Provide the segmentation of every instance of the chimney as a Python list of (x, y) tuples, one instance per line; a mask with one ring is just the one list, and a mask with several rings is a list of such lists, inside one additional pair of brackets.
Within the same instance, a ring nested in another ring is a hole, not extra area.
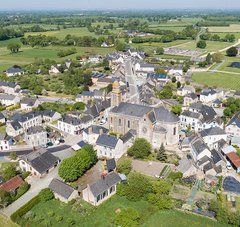
[(103, 134), (103, 130), (104, 129), (100, 128), (99, 133), (101, 136)]
[(88, 129), (88, 133), (91, 134), (92, 134), (93, 130), (91, 125)]

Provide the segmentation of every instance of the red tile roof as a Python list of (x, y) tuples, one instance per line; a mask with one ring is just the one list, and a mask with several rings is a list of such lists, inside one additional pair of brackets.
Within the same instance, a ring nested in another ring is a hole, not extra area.
[(240, 168), (240, 158), (235, 152), (231, 152), (227, 154), (227, 156), (232, 163), (236, 168)]
[(24, 182), (22, 178), (18, 175), (14, 177), (1, 185), (0, 188), (1, 188), (6, 191), (9, 192), (11, 192), (15, 190), (21, 186)]

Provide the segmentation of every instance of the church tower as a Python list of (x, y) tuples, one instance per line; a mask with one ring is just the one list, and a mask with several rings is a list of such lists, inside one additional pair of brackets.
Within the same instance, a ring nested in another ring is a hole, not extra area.
[(122, 95), (119, 82), (117, 81), (115, 81), (112, 85), (111, 101), (111, 107), (118, 106), (122, 101)]

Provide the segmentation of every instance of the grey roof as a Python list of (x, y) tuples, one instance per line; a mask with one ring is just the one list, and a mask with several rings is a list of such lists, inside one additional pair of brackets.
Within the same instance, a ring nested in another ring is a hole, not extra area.
[(214, 127), (206, 129), (205, 129), (199, 132), (202, 137), (208, 136), (219, 135), (226, 135), (226, 132), (222, 129), (219, 127)]
[(15, 95), (2, 93), (1, 95), (0, 93), (0, 100), (13, 100), (17, 97)]
[(29, 128), (28, 128), (26, 133), (28, 134), (26, 135), (31, 135), (43, 132), (46, 130), (41, 126), (34, 126)]
[(44, 110), (42, 113), (43, 116), (50, 117), (52, 117), (56, 114), (54, 113), (58, 113), (52, 110)]
[(200, 153), (206, 149), (208, 149), (207, 145), (206, 145), (202, 139), (203, 138), (198, 138), (192, 142), (192, 146), (193, 150), (196, 154), (197, 155), (201, 154)]
[(54, 178), (49, 185), (49, 188), (55, 193), (66, 199), (67, 199), (71, 196), (74, 191), (74, 189), (70, 186), (59, 180)]
[(0, 140), (5, 140), (6, 136), (6, 133), (0, 133)]
[(199, 97), (194, 93), (189, 93), (191, 94), (187, 94), (185, 97), (191, 98), (193, 100), (197, 99)]
[(5, 119), (6, 118), (4, 114), (1, 112), (0, 113), (0, 119)]
[(130, 139), (134, 138), (134, 136), (138, 133), (134, 130), (129, 130), (128, 132), (121, 137), (121, 139), (123, 142), (124, 143), (128, 142)]
[(200, 166), (207, 163), (211, 161), (211, 159), (207, 156), (206, 155), (204, 156), (200, 159), (197, 161), (198, 166)]
[(41, 174), (46, 172), (48, 170), (56, 165), (60, 160), (59, 158), (55, 156), (45, 149), (43, 148), (40, 149), (36, 151), (34, 151), (29, 154), (22, 157), (23, 161), (24, 160), (30, 165), (38, 172)]
[(109, 189), (111, 187), (115, 185), (121, 181), (121, 180), (120, 176), (116, 173), (115, 172), (111, 172), (106, 176), (102, 178), (96, 182), (94, 184), (90, 185), (90, 189), (93, 195), (96, 197), (101, 194), (105, 191)]
[(201, 115), (202, 114), (194, 112), (188, 110), (184, 111), (181, 115), (184, 116), (196, 119), (200, 119)]
[(115, 170), (116, 166), (116, 163), (114, 158), (107, 160), (106, 163), (107, 168), (108, 172), (110, 172), (114, 170)]
[(100, 134), (96, 142), (97, 145), (102, 146), (108, 147), (113, 149), (115, 148), (117, 144), (119, 139), (117, 137), (108, 135), (106, 134), (102, 134), (101, 136)]
[(25, 97), (21, 100), (21, 104), (27, 104), (29, 106), (34, 106), (34, 105), (37, 100), (36, 98), (31, 98)]
[(77, 143), (78, 146), (82, 148), (87, 145), (87, 143), (83, 141), (81, 141)]
[(211, 151), (211, 157), (214, 164), (216, 164), (222, 160), (222, 157), (220, 153), (214, 149), (214, 150)]
[(201, 93), (201, 95), (207, 96), (211, 95), (216, 94), (216, 91), (212, 89), (203, 89)]
[(80, 120), (82, 123), (87, 123), (93, 120), (93, 117), (90, 115), (85, 115), (81, 117)]
[(157, 107), (159, 108), (154, 108), (154, 110), (156, 117), (157, 121), (159, 122), (174, 123), (179, 122), (179, 120), (178, 116), (166, 109), (167, 108), (161, 107)]
[(8, 82), (0, 81), (0, 88), (1, 86), (14, 88), (18, 85), (14, 82)]
[(41, 113), (38, 111), (34, 111), (21, 115), (16, 115), (12, 118), (15, 120), (20, 122), (24, 122), (34, 118), (37, 117), (41, 116)]
[(235, 114), (232, 118), (227, 125), (228, 126), (233, 124), (240, 128), (240, 112), (239, 112)]
[(20, 68), (22, 67), (16, 66), (18, 67), (12, 67), (6, 70), (6, 73), (12, 73), (10, 74), (14, 73), (12, 74), (16, 73), (20, 73), (24, 71)]
[(207, 163), (205, 166), (204, 164), (203, 171), (205, 172), (210, 170), (213, 169), (213, 164), (211, 162)]
[(11, 125), (14, 129), (15, 130), (17, 131), (18, 130), (22, 128), (22, 127), (18, 121), (13, 121), (10, 123)]
[(101, 132), (106, 134), (110, 131), (104, 127), (96, 125), (92, 125), (88, 127), (89, 128), (84, 129), (84, 131), (86, 134), (90, 134), (90, 132), (94, 134), (96, 134), (100, 135)]
[(83, 122), (81, 120), (75, 117), (69, 116), (70, 115), (65, 115), (61, 120), (61, 121), (71, 125), (75, 125), (76, 126), (81, 124)]
[(83, 91), (82, 93), (77, 96), (78, 97), (84, 96), (93, 97), (94, 96), (94, 92), (88, 91)]

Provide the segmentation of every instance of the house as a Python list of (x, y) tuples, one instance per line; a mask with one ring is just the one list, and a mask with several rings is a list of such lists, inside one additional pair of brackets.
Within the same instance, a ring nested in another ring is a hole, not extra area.
[(56, 199), (58, 199), (63, 202), (66, 203), (67, 203), (72, 200), (77, 198), (78, 196), (78, 191), (73, 188), (65, 183), (55, 178), (50, 182), (50, 183), (48, 187), (50, 188), (54, 195)]
[(240, 145), (240, 112), (236, 113), (228, 123), (225, 128), (226, 132), (227, 133), (229, 138), (232, 145), (238, 145), (236, 146)]
[(58, 129), (66, 133), (73, 135), (77, 135), (81, 134), (82, 126), (82, 121), (79, 119), (74, 117), (68, 116), (70, 115), (66, 115), (62, 117), (64, 118), (58, 120)]
[(7, 138), (6, 134), (0, 133), (0, 151), (5, 151), (10, 150), (10, 144), (8, 139)]
[(6, 122), (6, 116), (2, 113), (4, 112), (0, 112), (0, 124), (5, 124)]
[(20, 86), (17, 84), (13, 82), (6, 82), (0, 81), (0, 93), (13, 94), (13, 95), (19, 93), (20, 91)]
[(76, 97), (76, 102), (82, 102), (86, 104), (87, 104), (95, 99), (97, 99), (104, 100), (106, 96), (105, 91), (103, 90), (95, 90), (93, 91), (83, 91), (80, 95), (79, 93)]
[(15, 76), (19, 76), (24, 74), (24, 73), (23, 69), (19, 66), (15, 65), (16, 66), (11, 67), (6, 70), (6, 72), (5, 72), (8, 77)]
[(52, 154), (44, 148), (42, 148), (28, 154), (21, 157), (20, 157), (19, 161), (19, 165), (22, 170), (23, 171), (27, 171), (31, 172), (32, 175), (38, 177), (42, 177), (49, 173), (51, 171), (59, 164), (61, 160), (57, 157)]
[(61, 114), (52, 110), (45, 110), (43, 111), (42, 112), (42, 118), (44, 122), (48, 122), (49, 123), (54, 122), (58, 120), (62, 117)]
[(39, 100), (35, 98), (32, 98), (24, 97), (21, 101), (20, 103), (22, 111), (23, 110), (27, 111), (31, 111), (34, 109), (32, 108), (37, 108), (40, 104)]
[(109, 158), (106, 162), (106, 166), (107, 170), (108, 173), (113, 172), (116, 168), (116, 162), (114, 158), (110, 159)]
[(155, 148), (159, 148), (163, 142), (164, 145), (174, 145), (178, 144), (179, 140), (179, 118), (174, 114), (165, 108), (163, 107), (154, 108), (149, 106), (122, 102), (110, 110), (108, 120), (109, 126), (109, 130), (122, 135), (126, 134), (130, 129), (135, 130), (138, 137), (144, 138), (150, 142)]
[(231, 152), (226, 155), (227, 159), (231, 164), (238, 174), (239, 172), (240, 174), (240, 158), (235, 152)]
[(219, 99), (217, 99), (212, 102), (212, 107), (215, 108), (219, 108), (223, 106), (222, 101)]
[(74, 151), (77, 151), (81, 149), (85, 146), (89, 144), (85, 143), (87, 142), (81, 141), (71, 147)]
[(100, 135), (104, 134), (108, 134), (109, 130), (101, 126), (96, 125), (93, 125), (89, 126), (90, 127), (84, 129), (83, 132), (83, 140), (90, 144), (95, 144), (99, 136)]
[(16, 137), (24, 133), (24, 131), (22, 127), (18, 121), (7, 121), (6, 126), (6, 131), (7, 135), (12, 137)]
[(115, 194), (116, 194), (117, 186), (117, 184), (121, 182), (121, 178), (120, 177), (117, 173), (113, 172), (112, 172), (105, 176), (104, 176), (96, 182), (90, 185), (88, 183), (87, 188), (86, 188), (82, 191), (83, 199), (87, 202), (95, 206), (97, 206), (108, 199)]
[(220, 91), (218, 92), (212, 89), (203, 89), (201, 93), (200, 94), (200, 101), (206, 104), (211, 103), (217, 99), (222, 98), (223, 96), (223, 91)]
[(221, 128), (217, 127), (213, 127), (211, 128), (205, 129), (199, 132), (204, 141), (210, 149), (218, 149), (218, 145), (217, 142), (221, 140), (227, 141), (227, 133)]
[(177, 171), (181, 172), (182, 173), (184, 178), (192, 176), (197, 174), (197, 169), (187, 157), (183, 157), (179, 162), (179, 165), (177, 167)]
[(147, 75), (147, 79), (150, 79), (158, 83), (164, 84), (164, 85), (170, 81), (170, 77), (168, 75), (164, 74), (148, 73)]
[(195, 93), (196, 91), (194, 87), (190, 85), (186, 85), (182, 87), (177, 90), (177, 95), (182, 96), (186, 96), (188, 94)]
[(189, 93), (185, 95), (184, 98), (184, 104), (183, 102), (184, 106), (186, 106), (187, 107), (194, 103), (196, 103), (198, 100), (198, 96), (194, 93)]
[(136, 137), (137, 132), (134, 130), (129, 130), (128, 132), (121, 137), (121, 139), (123, 142), (124, 146), (124, 150), (128, 150), (128, 148), (130, 148), (133, 144)]
[(105, 88), (109, 85), (111, 85), (115, 80), (113, 78), (105, 77), (103, 78), (99, 78), (95, 81), (94, 79), (95, 82), (93, 82), (94, 84), (97, 88), (97, 89), (101, 90), (99, 89)]
[(123, 145), (123, 141), (120, 139), (114, 136), (112, 136), (105, 134), (100, 134), (96, 142), (96, 144), (97, 156), (100, 158), (107, 158), (105, 159), (115, 158), (116, 160), (120, 158), (124, 153)]
[(205, 129), (213, 127), (218, 127), (223, 128), (223, 122), (219, 116), (217, 114), (213, 108), (203, 104), (201, 102), (197, 102), (190, 105), (189, 109), (184, 111), (180, 116), (180, 122), (182, 129), (186, 129), (190, 127), (192, 131), (193, 130), (197, 132), (202, 130)]
[(0, 189), (2, 189), (7, 192), (15, 194), (16, 193), (18, 188), (24, 183), (24, 180), (18, 175), (5, 182), (0, 185)]
[(18, 96), (11, 94), (2, 93), (1, 95), (0, 93), (0, 103), (5, 106), (9, 106), (18, 104), (20, 102), (20, 98)]
[(147, 73), (154, 73), (155, 69), (155, 66), (154, 65), (142, 62), (137, 62), (134, 67), (136, 72), (139, 71), (137, 72), (142, 72), (140, 71)]
[(41, 126), (35, 126), (28, 128), (25, 133), (25, 137), (24, 139), (27, 144), (32, 147), (37, 147), (41, 146), (45, 147), (48, 141), (47, 138), (47, 131)]

